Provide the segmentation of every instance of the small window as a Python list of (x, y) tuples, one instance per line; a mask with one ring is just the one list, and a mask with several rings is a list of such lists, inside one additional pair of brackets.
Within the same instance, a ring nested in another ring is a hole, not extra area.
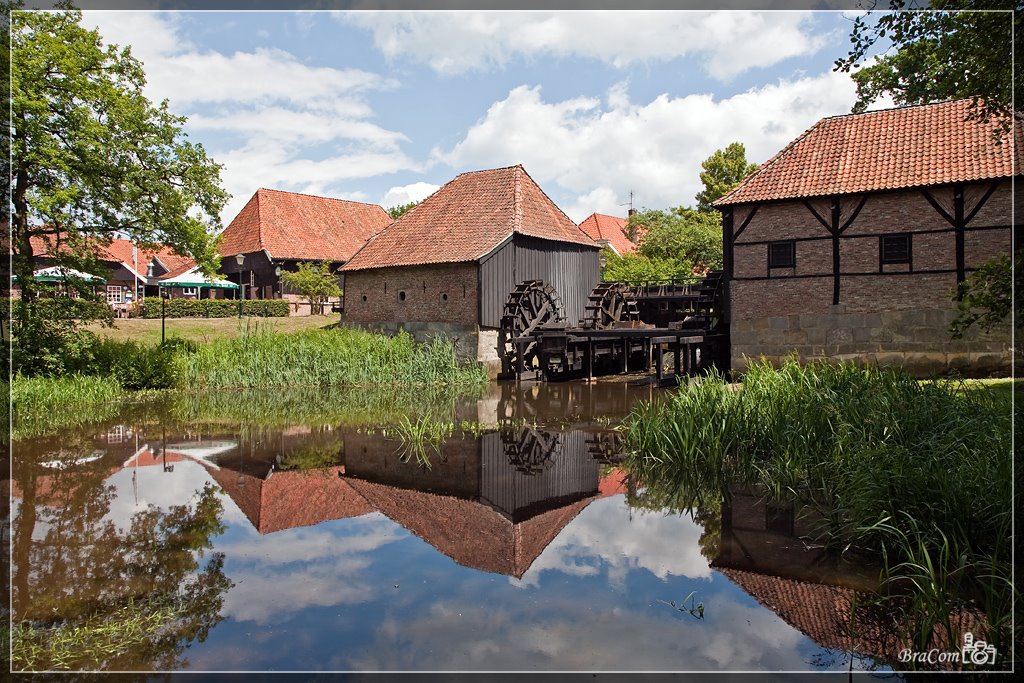
[(795, 266), (795, 243), (792, 239), (787, 241), (773, 242), (768, 244), (768, 268), (790, 268)]
[(123, 303), (123, 287), (116, 285), (108, 285), (106, 288), (106, 292), (108, 303), (113, 304), (119, 304)]
[(398, 300), (404, 302), (406, 299), (406, 293), (404, 290), (398, 292)]
[(911, 235), (907, 233), (892, 235), (885, 235), (880, 237), (880, 259), (882, 264), (909, 264), (911, 261)]
[(447, 292), (442, 292), (440, 295), (440, 301), (445, 304), (448, 300), (449, 296)]

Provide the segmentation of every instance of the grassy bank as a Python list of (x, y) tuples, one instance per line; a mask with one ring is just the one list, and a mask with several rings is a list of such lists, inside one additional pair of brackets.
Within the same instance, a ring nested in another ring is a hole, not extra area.
[[(73, 353), (67, 354), (63, 374), (51, 377), (15, 375), (11, 388), (12, 394), (14, 436), (21, 438), (97, 419), (115, 411), (124, 399), (138, 400), (137, 390), (166, 389), (186, 391), (220, 389), (306, 387), (317, 391), (330, 387), (417, 387), (421, 389), (445, 387), (462, 391), (475, 390), (487, 383), (486, 375), (477, 363), (458, 362), (451, 343), (439, 341), (419, 346), (406, 334), (391, 337), (355, 330), (313, 329), (291, 334), (272, 332), (260, 327), (234, 338), (224, 338), (204, 344), (176, 342), (163, 347), (104, 339), (78, 345)], [(408, 393), (406, 404), (418, 400)]]
[(796, 500), (817, 509), (825, 521), (820, 540), (837, 551), (864, 553), (884, 564), (883, 584), (890, 609), (916, 647), (926, 650), (944, 637), (960, 638), (952, 617), (964, 609), (985, 614), (987, 640), (1005, 654), (1010, 648), (1012, 477), (1010, 392), (1001, 383), (995, 389), (952, 382), (918, 382), (899, 372), (820, 364), (803, 367), (791, 362), (777, 370), (768, 365), (753, 366), (744, 377), (742, 388), (730, 387), (716, 377), (684, 389), (667, 401), (637, 408), (627, 422), (626, 441), (631, 468), (641, 481), (671, 478), (696, 499), (725, 494), (730, 483), (758, 484), (779, 500)]
[(212, 388), (345, 385), (350, 386), (382, 386), (393, 385), (416, 386), (447, 385), (477, 386), (486, 383), (486, 375), (476, 363), (461, 363), (456, 358), (451, 342), (437, 340), (425, 345), (414, 344), (411, 336), (403, 333), (392, 337), (357, 330), (339, 329), (335, 330), (312, 330), (290, 335), (272, 334), (253, 334), (209, 343), (181, 356), (182, 365), (181, 386), (191, 388)]
[[(226, 339), (235, 339), (254, 332), (267, 332), (285, 334), (330, 327), (337, 323), (338, 315), (324, 316), (297, 316), (282, 318), (231, 317), (227, 318), (182, 318), (166, 320), (166, 339), (179, 339), (199, 343), (206, 343)], [(150, 345), (159, 344), (161, 339), (161, 319), (132, 318), (115, 320), (112, 327), (94, 324), (85, 328), (100, 337), (116, 341), (134, 341)]]

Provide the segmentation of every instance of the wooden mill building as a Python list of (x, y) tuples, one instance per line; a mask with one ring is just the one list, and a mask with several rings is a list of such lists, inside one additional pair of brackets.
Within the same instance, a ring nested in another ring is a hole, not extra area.
[[(957, 317), (954, 295), (958, 283), (985, 261), (1010, 253), (1012, 228), (1012, 180), (1020, 174), (1023, 136), (1020, 119), (984, 122), (971, 117), (971, 102), (962, 100), (822, 119), (714, 204), (723, 214), (724, 264), (728, 285), (732, 367), (742, 371), (748, 357), (764, 356), (775, 361), (794, 351), (804, 358), (824, 357), (900, 365), (921, 376), (955, 371), (966, 374), (1006, 373), (1010, 364), (1010, 337), (1008, 328), (983, 334), (974, 329), (962, 340), (950, 341), (949, 324)], [(1010, 131), (999, 137), (1002, 125)]]
[(345, 277), (345, 323), (395, 332), (404, 328), (421, 340), (440, 334), (455, 340), (462, 356), (479, 359), (496, 375), (498, 367), (497, 332), (508, 295), (523, 280), (539, 279), (554, 287), (560, 295), (566, 319), (575, 322), (584, 316), (587, 297), (600, 278), (599, 246), (571, 220), (548, 197), (520, 165), (461, 174), (406, 213), (368, 243), (341, 269)]
[[(373, 236), (380, 232), (392, 221), (384, 208), (373, 204), (260, 188), (223, 232), (220, 253), (222, 260), (220, 272), (233, 282), (243, 284), (245, 299), (262, 299), (285, 298), (296, 300), (296, 308), (300, 306), (296, 293), (283, 290), (276, 269), (295, 271), (299, 261), (328, 261), (336, 271)], [(243, 263), (239, 266), (236, 257), (243, 254)]]

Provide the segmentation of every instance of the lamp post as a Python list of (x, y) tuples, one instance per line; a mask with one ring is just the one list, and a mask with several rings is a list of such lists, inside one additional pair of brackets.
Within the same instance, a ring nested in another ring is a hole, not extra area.
[(245, 258), (244, 254), (240, 253), (235, 256), (238, 269), (240, 296), (239, 303), (239, 317), (242, 317), (244, 302), (244, 286), (241, 273)]
[(280, 265), (277, 265), (274, 272), (277, 279), (278, 293), (279, 297), (283, 299), (283, 288), (280, 282), (280, 278), (283, 271)]
[[(159, 295), (161, 299), (161, 346), (165, 345), (165, 331), (166, 309), (166, 294), (162, 284), (158, 282), (157, 285)], [(147, 285), (154, 277), (154, 263), (151, 261), (148, 266), (147, 271)]]

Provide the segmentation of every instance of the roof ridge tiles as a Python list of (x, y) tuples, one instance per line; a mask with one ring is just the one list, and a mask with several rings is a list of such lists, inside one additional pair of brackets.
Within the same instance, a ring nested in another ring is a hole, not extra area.
[(259, 187), (256, 193), (266, 192), (289, 195), (332, 201), (356, 204), (360, 204), (373, 207), (382, 205), (371, 202), (365, 202), (357, 200), (326, 196), (324, 195), (318, 195), (310, 193), (298, 192), (273, 188)]

